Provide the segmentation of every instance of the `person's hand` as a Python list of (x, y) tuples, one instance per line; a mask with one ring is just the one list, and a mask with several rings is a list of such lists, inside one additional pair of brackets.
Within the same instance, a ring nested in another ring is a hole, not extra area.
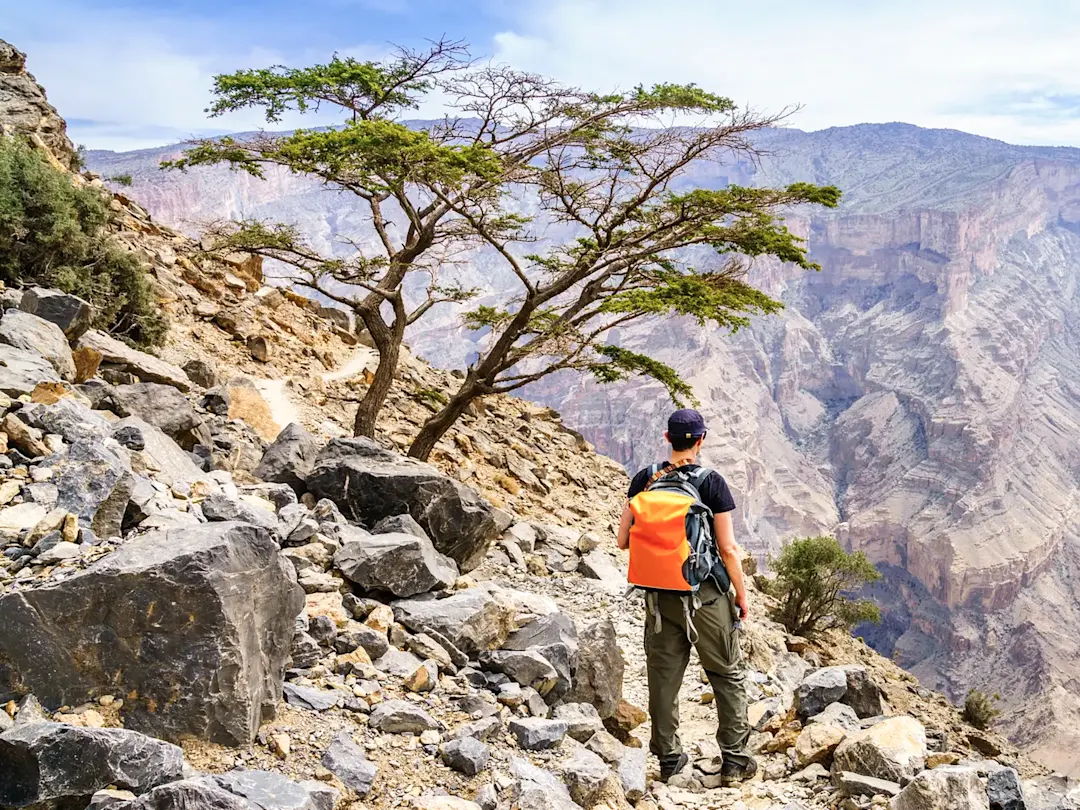
[(745, 591), (743, 593), (738, 595), (736, 599), (736, 604), (739, 611), (738, 619), (744, 622), (747, 618), (749, 613), (749, 608), (748, 597)]

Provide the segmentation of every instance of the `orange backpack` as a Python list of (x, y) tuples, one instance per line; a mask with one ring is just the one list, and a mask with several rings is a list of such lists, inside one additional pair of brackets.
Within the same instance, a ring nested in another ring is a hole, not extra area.
[(712, 577), (723, 593), (730, 587), (730, 580), (719, 554), (713, 526), (713, 511), (701, 501), (700, 486), (711, 472), (708, 468), (700, 467), (692, 471), (652, 464), (649, 482), (644, 490), (630, 500), (629, 507), (633, 516), (629, 542), (630, 555), (628, 580), (631, 584), (645, 589), (692, 593), (697, 591), (704, 581)]

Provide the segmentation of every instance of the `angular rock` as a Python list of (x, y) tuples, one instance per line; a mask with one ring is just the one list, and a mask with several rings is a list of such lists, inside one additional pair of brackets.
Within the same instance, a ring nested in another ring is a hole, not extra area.
[(798, 736), (794, 748), (797, 765), (802, 768), (815, 763), (829, 763), (836, 748), (845, 738), (847, 733), (844, 729), (823, 723), (814, 723), (806, 726)]
[(64, 455), (51, 457), (45, 464), (53, 470), (52, 482), (56, 485), (59, 493), (57, 507), (78, 516), (80, 525), (88, 527), (100, 538), (112, 538), (120, 535), (123, 518), (135, 486), (135, 479), (127, 459), (121, 455), (122, 451), (114, 452), (104, 443), (88, 439), (75, 442)]
[(32, 287), (23, 291), (19, 305), (20, 309), (54, 324), (60, 328), (68, 341), (75, 341), (85, 333), (90, 327), (93, 316), (93, 310), (90, 304), (77, 296), (59, 291), (37, 287)]
[(838, 771), (834, 773), (834, 781), (841, 794), (848, 797), (861, 796), (872, 797), (878, 795), (893, 797), (900, 793), (901, 787), (900, 783), (846, 771)]
[(465, 736), (443, 744), (439, 749), (440, 758), (447, 766), (468, 776), (474, 776), (481, 772), (487, 765), (490, 759), (490, 753), (488, 746), (473, 736)]
[(603, 549), (596, 548), (583, 555), (580, 560), (577, 568), (578, 572), (587, 578), (599, 581), (603, 584), (619, 588), (626, 586), (626, 574), (619, 569), (609, 555)]
[(199, 358), (193, 358), (185, 363), (183, 370), (194, 384), (202, 388), (207, 389), (213, 388), (218, 384), (217, 375), (217, 369), (214, 363), (205, 359)]
[(627, 748), (617, 766), (617, 770), (626, 800), (636, 802), (642, 798), (646, 789), (646, 748)]
[(837, 748), (834, 755), (834, 771), (848, 771), (894, 782), (904, 782), (912, 777), (924, 767), (927, 751), (925, 730), (920, 722), (908, 716), (898, 716), (886, 719), (862, 731), (850, 734)]
[(895, 797), (891, 804), (892, 810), (989, 810), (987, 792), (974, 768), (959, 766), (945, 766), (921, 772)]
[(75, 367), (68, 341), (61, 329), (53, 323), (21, 310), (9, 309), (0, 318), (0, 343), (40, 355), (46, 359), (63, 379), (71, 381), (75, 376)]
[(467, 654), (474, 655), (484, 651), (500, 647), (514, 627), (514, 606), (505, 599), (486, 590), (472, 588), (443, 599), (407, 599), (393, 602), (394, 618), (412, 632), (438, 633), (444, 636), (455, 646)]
[(425, 711), (414, 704), (401, 700), (391, 700), (379, 704), (372, 710), (369, 720), (369, 726), (374, 729), (386, 733), (404, 733), (419, 734), (426, 730), (438, 730), (439, 724)]
[(278, 773), (266, 771), (248, 770), (235, 770), (227, 773), (203, 778), (204, 782), (211, 782), (225, 791), (246, 801), (249, 806), (261, 810), (318, 810), (311, 794), (306, 788)]
[(430, 660), (425, 660), (403, 683), (403, 687), (408, 691), (421, 693), (433, 691), (436, 687), (438, 683), (438, 668), (435, 662)]
[(850, 706), (840, 703), (832, 703), (821, 712), (805, 720), (807, 726), (820, 723), (837, 727), (849, 731), (860, 731), (862, 727), (855, 712)]
[(6, 345), (0, 345), (0, 392), (12, 398), (31, 394), (39, 383), (57, 383), (62, 380), (49, 361), (35, 351), (29, 351)]
[(191, 382), (183, 370), (154, 356), (133, 349), (122, 342), (97, 330), (90, 330), (81, 337), (78, 342), (79, 348), (85, 346), (96, 350), (102, 354), (104, 362), (120, 368), (137, 376), (140, 381), (167, 384), (185, 392), (190, 390)]
[(325, 711), (335, 707), (342, 701), (342, 695), (334, 690), (324, 690), (285, 682), (283, 686), (283, 695), (288, 704), (314, 711)]
[(190, 447), (192, 443), (189, 439), (202, 423), (202, 418), (196, 414), (186, 396), (172, 386), (155, 383), (140, 383), (132, 385), (120, 385), (114, 387), (111, 398), (116, 412), (121, 417), (135, 416), (157, 427), (184, 446)]
[(222, 788), (210, 777), (200, 777), (173, 782), (156, 787), (133, 802), (109, 805), (110, 810), (253, 810), (254, 806), (245, 799)]
[(558, 673), (545, 658), (532, 650), (526, 651), (497, 650), (480, 654), (480, 663), (486, 670), (503, 673), (520, 685), (534, 688), (539, 694), (544, 695), (553, 689), (558, 679)]
[(578, 807), (573, 801), (565, 784), (552, 773), (536, 766), (524, 759), (511, 756), (510, 767), (512, 775), (519, 781), (515, 791), (515, 806), (524, 810), (572, 810)]
[(484, 741), (491, 739), (502, 731), (502, 725), (497, 715), (486, 716), (460, 727), (454, 731), (453, 736), (456, 740), (465, 737), (473, 737), (479, 740)]
[(990, 810), (1026, 810), (1026, 804), (1022, 787), (1016, 770), (1009, 768), (1004, 768), (990, 773), (987, 779), (987, 791)]
[[(32, 691), (49, 710), (78, 705), (106, 694), (122, 694), (125, 726), (171, 740), (189, 735), (232, 746), (251, 742), (261, 722), (274, 716), (297, 617), (303, 606), (303, 592), (293, 583), (269, 533), (251, 526), (225, 523), (153, 532), (130, 541), (89, 568), (55, 584), (0, 596), (0, 673), (0, 703)], [(25, 645), (25, 638), (39, 639), (36, 645)]]
[(502, 649), (515, 650), (526, 650), (532, 648), (539, 648), (561, 643), (566, 645), (576, 655), (579, 645), (578, 633), (572, 618), (564, 613), (558, 612), (536, 618), (510, 634), (502, 645)]
[(313, 467), (318, 453), (318, 445), (314, 437), (296, 422), (288, 424), (267, 448), (258, 464), (252, 472), (255, 477), (268, 482), (285, 484), (291, 487), (300, 495), (307, 490), (306, 479)]
[(620, 762), (628, 751), (633, 750), (624, 746), (617, 738), (604, 729), (592, 735), (584, 745), (587, 749), (597, 754), (607, 762), (613, 764)]
[(579, 742), (585, 743), (596, 733), (604, 730), (603, 723), (595, 707), (585, 703), (566, 703), (555, 708), (553, 715), (554, 719), (566, 722), (568, 726), (568, 735)]
[(423, 663), (421, 659), (411, 653), (400, 650), (391, 645), (383, 655), (373, 660), (373, 664), (379, 671), (405, 678), (414, 674)]
[(448, 651), (432, 637), (424, 632), (408, 637), (405, 645), (409, 651), (421, 658), (433, 660), (441, 671), (455, 673), (457, 669)]
[(0, 737), (0, 805), (18, 807), (38, 804), (60, 799), (87, 798), (95, 792), (112, 785), (137, 793), (142, 793), (160, 784), (182, 778), (183, 752), (176, 746), (128, 730), (85, 728), (50, 722), (33, 722), (16, 726)]
[(614, 626), (608, 618), (587, 626), (579, 637), (579, 649), (576, 669), (573, 674), (573, 685), (566, 698), (567, 702), (589, 703), (595, 706), (601, 718), (606, 719), (614, 715), (622, 695), (623, 679), (625, 664), (617, 639)]
[(389, 644), (386, 633), (374, 629), (358, 623), (350, 623), (338, 636), (337, 641), (341, 641), (342, 647), (350, 647), (351, 649), (362, 648), (373, 661), (381, 657), (389, 650)]
[(587, 750), (582, 749), (577, 751), (561, 765), (560, 772), (573, 800), (582, 807), (591, 808), (596, 804), (606, 781), (611, 775), (611, 769), (599, 756)]
[(366, 796), (371, 789), (377, 774), (377, 766), (368, 760), (363, 751), (346, 731), (341, 731), (335, 737), (321, 759), (322, 765), (334, 774), (347, 787), (354, 791), (361, 797)]
[(509, 730), (515, 737), (519, 746), (525, 750), (546, 750), (558, 747), (567, 734), (568, 726), (564, 721), (535, 718), (515, 718), (510, 720), (508, 726)]
[(170, 487), (179, 488), (189, 487), (198, 481), (209, 482), (209, 478), (175, 442), (161, 430), (135, 416), (124, 418), (113, 424), (114, 436), (116, 431), (131, 429), (137, 430), (142, 437), (145, 447), (140, 451), (154, 469), (154, 478)]
[(803, 680), (795, 690), (794, 706), (799, 716), (805, 718), (820, 713), (827, 706), (842, 699), (847, 694), (847, 674), (844, 667), (829, 667), (815, 671)]
[(308, 487), (317, 496), (333, 500), (354, 520), (370, 526), (387, 517), (408, 513), (423, 527), (437, 550), (455, 560), (463, 572), (469, 572), (481, 563), (498, 532), (492, 507), (475, 492), (427, 464), (398, 456), (365, 439), (336, 439), (324, 448), (307, 480)]
[(408, 597), (451, 586), (458, 577), (457, 567), (453, 560), (437, 552), (427, 538), (413, 534), (391, 533), (378, 534), (344, 542), (334, 557), (334, 565), (346, 578), (366, 591), (388, 592), (398, 597)]
[(881, 690), (870, 678), (865, 668), (861, 666), (844, 666), (847, 688), (845, 695), (841, 698), (841, 702), (851, 707), (859, 718), (870, 718), (880, 716), (885, 713)]
[(372, 529), (373, 534), (401, 533), (412, 534), (431, 541), (423, 528), (408, 513), (385, 518), (374, 525)]
[(413, 800), (413, 806), (420, 810), (481, 810), (481, 804), (455, 796), (443, 795), (426, 795)]
[(272, 531), (276, 530), (278, 523), (276, 515), (271, 509), (266, 509), (236, 498), (232, 498), (222, 493), (214, 493), (205, 499), (202, 504), (202, 510), (204, 515), (209, 521), (236, 522), (246, 523)]
[(314, 780), (306, 780), (299, 783), (309, 794), (314, 805), (314, 810), (335, 810), (341, 799), (340, 791), (322, 782)]

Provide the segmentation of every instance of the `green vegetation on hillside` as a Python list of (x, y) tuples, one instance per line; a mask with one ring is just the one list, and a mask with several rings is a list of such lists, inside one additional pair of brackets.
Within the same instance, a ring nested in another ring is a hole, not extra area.
[(977, 729), (984, 730), (990, 727), (1001, 713), (995, 704), (999, 699), (998, 695), (991, 696), (979, 690), (973, 689), (966, 695), (963, 714), (964, 719)]
[(95, 307), (95, 326), (142, 347), (161, 343), (167, 328), (144, 268), (136, 256), (124, 250), (107, 232), (111, 214), (104, 193), (90, 186), (76, 187), (68, 174), (50, 164), (45, 156), (17, 137), (0, 137), (0, 279), (8, 286), (48, 286), (83, 297)]
[(785, 545), (779, 557), (769, 559), (769, 565), (776, 575), (776, 579), (768, 583), (768, 592), (780, 600), (780, 605), (773, 617), (795, 635), (810, 637), (832, 628), (851, 629), (856, 623), (881, 621), (878, 606), (868, 600), (853, 600), (844, 595), (879, 579), (881, 575), (862, 552), (848, 553), (830, 535), (799, 539)]

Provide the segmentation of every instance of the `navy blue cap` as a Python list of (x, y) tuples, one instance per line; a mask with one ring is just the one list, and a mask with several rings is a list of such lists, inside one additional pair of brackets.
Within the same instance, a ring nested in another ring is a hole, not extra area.
[(670, 416), (668, 422), (668, 436), (690, 438), (703, 436), (707, 430), (703, 417), (696, 409), (680, 409)]

